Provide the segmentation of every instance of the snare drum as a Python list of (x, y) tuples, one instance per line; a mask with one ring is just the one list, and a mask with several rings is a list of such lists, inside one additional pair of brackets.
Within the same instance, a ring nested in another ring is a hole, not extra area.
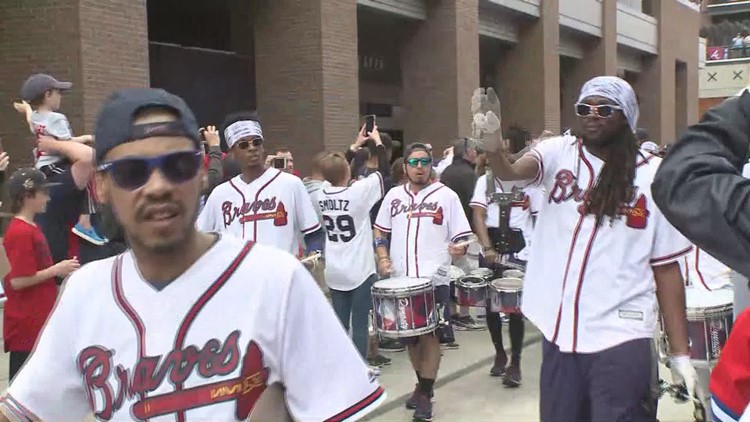
[(453, 302), (457, 302), (457, 282), (461, 277), (465, 276), (465, 272), (460, 268), (456, 266), (451, 265), (448, 271), (448, 276), (450, 280), (450, 295)]
[(457, 296), (456, 300), (458, 305), (469, 307), (486, 307), (487, 299), (487, 281), (483, 278), (470, 275), (460, 278), (456, 284), (456, 288)]
[(394, 338), (414, 337), (433, 332), (437, 326), (438, 320), (435, 303), (434, 287), (431, 279), (402, 277), (396, 277), (375, 282), (372, 288), (373, 306), (377, 328), (382, 336)]
[(515, 278), (523, 280), (525, 275), (523, 271), (515, 269), (509, 269), (511, 270), (507, 270), (503, 271), (502, 276), (504, 278)]
[(713, 365), (719, 358), (723, 347), (730, 333), (733, 323), (733, 289), (721, 289), (713, 291), (707, 291), (690, 288), (686, 290), (686, 299), (689, 343), (691, 360), (700, 364)]
[(508, 314), (514, 314), (521, 313), (523, 280), (519, 278), (507, 278), (503, 278), (494, 280), (490, 283), (490, 308), (491, 312), (500, 312)]
[(486, 268), (480, 268), (469, 272), (469, 274), (468, 275), (472, 277), (476, 277), (484, 279), (486, 282), (490, 282), (492, 279), (494, 275), (494, 271), (492, 269)]

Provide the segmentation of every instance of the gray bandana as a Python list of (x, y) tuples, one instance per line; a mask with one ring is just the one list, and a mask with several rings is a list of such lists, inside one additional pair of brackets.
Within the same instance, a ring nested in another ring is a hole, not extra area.
[(592, 79), (585, 83), (581, 89), (580, 95), (578, 101), (581, 102), (584, 98), (592, 96), (598, 96), (606, 98), (612, 101), (621, 108), (632, 130), (636, 132), (639, 115), (639, 108), (635, 93), (630, 84), (621, 78), (610, 76), (600, 76)]

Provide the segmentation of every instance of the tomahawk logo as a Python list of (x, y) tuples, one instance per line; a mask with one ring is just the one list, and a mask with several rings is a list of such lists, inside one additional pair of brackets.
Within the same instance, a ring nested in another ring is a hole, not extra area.
[(271, 198), (259, 199), (249, 203), (244, 203), (240, 206), (235, 206), (233, 202), (229, 201), (225, 201), (222, 205), (222, 210), (224, 227), (229, 227), (237, 218), (241, 224), (248, 222), (267, 220), (273, 220), (274, 226), (285, 226), (288, 222), (288, 214), (285, 209), (284, 203), (280, 200), (279, 202), (275, 196)]
[(240, 333), (237, 329), (222, 342), (212, 338), (201, 348), (192, 345), (180, 350), (173, 350), (165, 356), (147, 356), (138, 360), (134, 368), (125, 368), (121, 364), (114, 366), (112, 359), (116, 351), (98, 346), (87, 347), (79, 354), (78, 366), (84, 380), (91, 407), (95, 409), (95, 397), (103, 398), (101, 409), (94, 415), (101, 420), (110, 420), (123, 406), (126, 401), (138, 397), (131, 410), (133, 416), (139, 420), (145, 420), (229, 401), (237, 400), (236, 415), (238, 419), (245, 420), (266, 387), (268, 378), (268, 369), (263, 366), (263, 354), (257, 343), (251, 341), (246, 350), (238, 377), (209, 383), (154, 396), (147, 395), (158, 389), (167, 379), (171, 384), (180, 385), (192, 377), (208, 380), (217, 377), (223, 378), (235, 371), (240, 364), (240, 350), (238, 344)]

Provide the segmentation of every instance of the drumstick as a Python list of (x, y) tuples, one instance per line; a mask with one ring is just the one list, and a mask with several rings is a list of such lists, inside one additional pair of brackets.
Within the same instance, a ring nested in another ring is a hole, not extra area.
[(321, 258), (322, 255), (318, 252), (315, 253), (307, 257), (300, 260), (301, 263), (307, 263), (316, 261)]
[(456, 243), (452, 246), (457, 247), (464, 247), (470, 245), (470, 244), (478, 242), (480, 240), (476, 237), (475, 237), (470, 238), (470, 239)]

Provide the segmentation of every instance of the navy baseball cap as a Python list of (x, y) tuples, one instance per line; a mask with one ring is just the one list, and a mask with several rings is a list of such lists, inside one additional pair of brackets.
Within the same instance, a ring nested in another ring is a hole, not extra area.
[[(120, 144), (156, 136), (177, 136), (186, 137), (192, 140), (198, 150), (202, 143), (196, 118), (183, 99), (162, 89), (144, 88), (131, 88), (115, 92), (107, 101), (99, 114), (94, 131), (95, 139), (95, 155), (97, 163), (101, 163), (108, 152)], [(135, 125), (133, 123), (137, 114), (147, 109), (165, 109), (175, 114), (177, 119), (173, 121)]]
[(67, 90), (73, 87), (71, 82), (62, 82), (47, 74), (39, 73), (30, 76), (24, 83), (21, 90), (21, 95), (24, 100), (28, 102), (36, 99), (51, 89)]
[(50, 183), (46, 181), (46, 177), (40, 170), (33, 168), (22, 168), (17, 170), (12, 174), (7, 183), (7, 187), (10, 198), (17, 198), (28, 192), (35, 192), (45, 190), (50, 186), (59, 185), (59, 183)]

